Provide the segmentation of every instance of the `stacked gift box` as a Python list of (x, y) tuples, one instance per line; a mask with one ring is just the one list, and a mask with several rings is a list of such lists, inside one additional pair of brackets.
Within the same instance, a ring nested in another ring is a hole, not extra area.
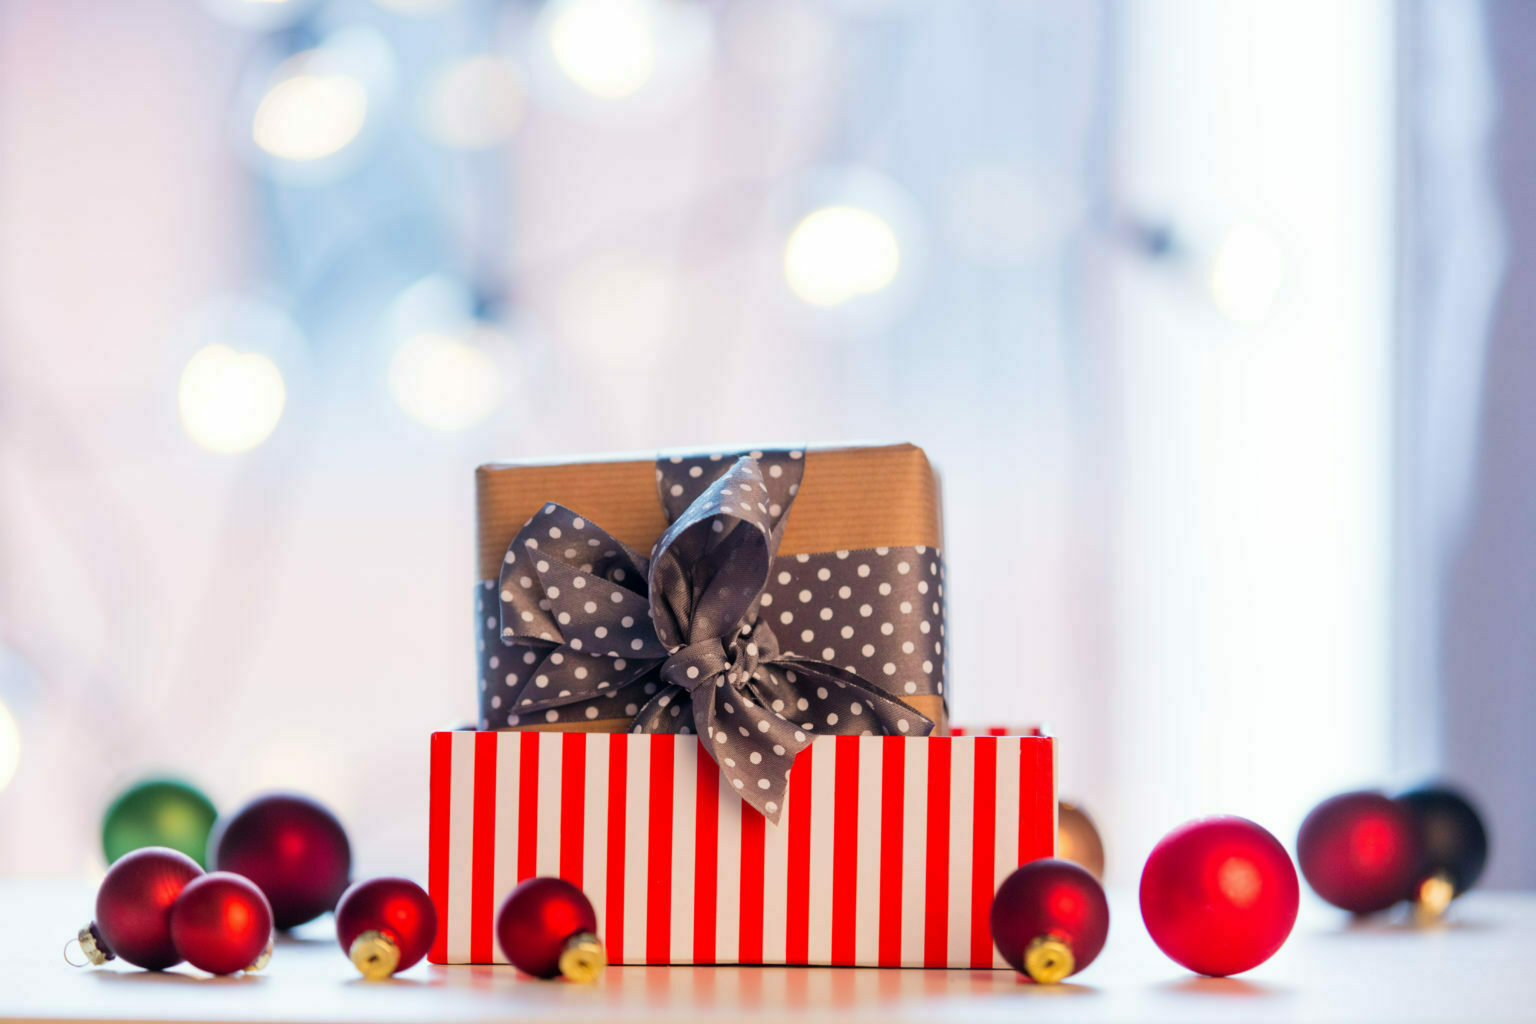
[(892, 445), (691, 453), (556, 464), (495, 464), (477, 470), (479, 729), (432, 736), (429, 890), (444, 924), (429, 958), (438, 963), (502, 963), (493, 935), (495, 907), (518, 880), (558, 874), (588, 892), (614, 963), (742, 963), (968, 967), (1004, 967), (992, 948), (986, 913), (996, 886), (1016, 865), (1055, 852), (1055, 744), (1045, 735), (950, 727), (947, 710), (941, 514), (936, 476), (920, 448)]

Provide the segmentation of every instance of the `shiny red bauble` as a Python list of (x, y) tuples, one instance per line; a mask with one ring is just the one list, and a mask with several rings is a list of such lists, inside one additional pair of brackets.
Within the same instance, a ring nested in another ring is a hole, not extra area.
[(1146, 863), (1140, 883), (1140, 905), (1145, 924), (1156, 945), (1173, 960), (1197, 973), (1215, 976), (1237, 974), (1263, 963), (1282, 946), (1294, 926), (1299, 904), (1299, 881), (1287, 852), (1274, 836), (1254, 822), (1238, 817), (1215, 817), (1190, 822), (1171, 832), (1155, 846)]
[(263, 967), (273, 933), (273, 916), (267, 900), (259, 889), (245, 877), (226, 872), (214, 872), (195, 879), (186, 886), (171, 909), (171, 934), (177, 951), (193, 966), (216, 976)]
[(1041, 982), (1053, 982), (1086, 968), (1101, 952), (1108, 933), (1109, 911), (1104, 891), (1093, 875), (1082, 866), (1065, 860), (1045, 859), (1024, 864), (1007, 877), (994, 895), (990, 918), (993, 941), (1000, 955), (1017, 971)]
[(408, 969), (427, 954), (437, 934), (438, 918), (434, 904), (422, 888), (408, 878), (384, 877), (356, 883), (343, 894), (335, 909), (338, 940), (342, 948), (366, 977), (378, 979)]
[[(602, 963), (590, 964), (580, 956), (581, 947), (596, 944), (596, 914), (589, 900), (578, 887), (562, 879), (551, 877), (534, 877), (519, 883), (504, 900), (496, 919), (496, 934), (500, 948), (514, 966), (535, 977), (552, 978), (564, 974), (577, 980), (591, 980), (602, 968)], [(596, 957), (601, 958), (601, 946), (596, 947)]]
[(1303, 876), (1321, 898), (1338, 907), (1360, 915), (1382, 911), (1409, 895), (1422, 854), (1409, 810), (1380, 792), (1360, 791), (1338, 795), (1322, 802), (1304, 820), (1297, 838), (1297, 859)]
[(216, 870), (233, 872), (254, 881), (270, 903), (276, 928), (287, 930), (332, 910), (350, 880), (351, 854), (347, 836), (337, 818), (319, 803), (299, 795), (277, 794), (254, 799), (233, 816), (218, 823), (210, 840), (210, 862)]
[(173, 906), (188, 884), (203, 874), (202, 868), (188, 855), (163, 847), (146, 847), (124, 855), (110, 867), (98, 890), (93, 931), (110, 952), (131, 964), (151, 970), (163, 970), (183, 960), (172, 939), (171, 915)]

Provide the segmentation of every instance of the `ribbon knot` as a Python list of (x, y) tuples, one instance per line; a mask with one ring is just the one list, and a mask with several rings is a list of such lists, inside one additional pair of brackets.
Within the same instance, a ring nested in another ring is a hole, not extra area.
[(550, 503), (524, 525), (508, 549), (500, 579), (502, 641), (544, 654), (514, 697), (518, 714), (535, 713), (618, 693), (633, 696), (633, 732), (698, 732), (734, 790), (773, 821), (778, 821), (792, 761), (817, 732), (927, 734), (934, 723), (850, 670), (783, 651), (761, 612), (784, 522), (798, 483), (769, 487), (767, 480), (783, 481), (787, 460), (797, 481), (799, 452), (775, 453), (768, 478), (758, 457), (743, 456), (691, 497), (676, 483), (662, 493), (672, 521), (646, 559), (570, 509)]

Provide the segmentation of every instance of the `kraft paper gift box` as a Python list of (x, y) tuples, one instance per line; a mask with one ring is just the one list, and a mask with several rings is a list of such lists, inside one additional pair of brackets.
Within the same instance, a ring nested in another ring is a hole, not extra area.
[(443, 922), (436, 962), (500, 961), (489, 934), (496, 904), (516, 882), (533, 874), (561, 874), (592, 895), (615, 962), (747, 962), (994, 966), (984, 913), (996, 884), (1017, 864), (1055, 850), (1054, 752), (1048, 737), (946, 737), (941, 526), (937, 480), (922, 451), (912, 445), (694, 453), (561, 464), (488, 465), (477, 470), (479, 568), (476, 587), (481, 733), (436, 734), (432, 750), (431, 889)]

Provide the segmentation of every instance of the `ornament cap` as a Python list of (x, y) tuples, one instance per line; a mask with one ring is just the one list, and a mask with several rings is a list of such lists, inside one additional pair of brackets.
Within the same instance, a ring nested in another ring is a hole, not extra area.
[(66, 961), (75, 967), (98, 966), (116, 958), (116, 955), (98, 934), (95, 924), (91, 923), (80, 928), (72, 942), (78, 946), (86, 959), (86, 963), (77, 964), (70, 959), (68, 950), (70, 943), (66, 943), (64, 955)]
[(579, 983), (593, 983), (600, 976), (607, 964), (605, 949), (597, 936), (591, 933), (584, 932), (577, 934), (566, 942), (559, 959), (559, 969), (561, 974), (571, 981)]
[(273, 938), (269, 937), (265, 946), (262, 951), (252, 963), (245, 970), (248, 972), (258, 972), (264, 970), (270, 963), (274, 950), (274, 942)]
[(387, 935), (375, 928), (360, 933), (349, 948), (349, 958), (365, 978), (371, 980), (383, 980), (393, 975), (399, 964), (401, 955), (399, 946)]
[(1028, 945), (1025, 952), (1025, 972), (1036, 982), (1046, 984), (1057, 983), (1073, 973), (1075, 966), (1075, 959), (1069, 945), (1064, 940), (1054, 935), (1048, 934), (1035, 937)]
[(1415, 920), (1422, 925), (1428, 925), (1436, 923), (1443, 917), (1450, 903), (1456, 894), (1454, 885), (1449, 875), (1444, 871), (1436, 873), (1419, 884), (1415, 892), (1413, 904)]

